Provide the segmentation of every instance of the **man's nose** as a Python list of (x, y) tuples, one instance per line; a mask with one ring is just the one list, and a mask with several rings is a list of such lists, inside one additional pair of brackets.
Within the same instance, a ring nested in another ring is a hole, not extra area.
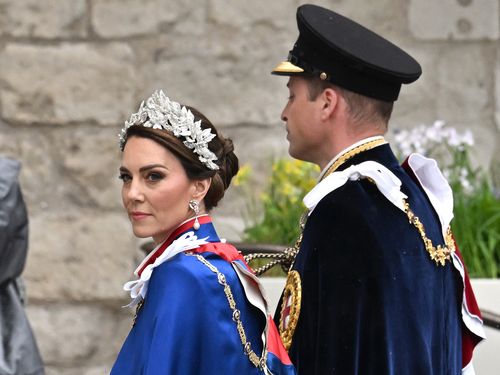
[(281, 120), (285, 122), (287, 122), (287, 115), (285, 114), (286, 110), (286, 107), (285, 107), (282, 112), (281, 115)]

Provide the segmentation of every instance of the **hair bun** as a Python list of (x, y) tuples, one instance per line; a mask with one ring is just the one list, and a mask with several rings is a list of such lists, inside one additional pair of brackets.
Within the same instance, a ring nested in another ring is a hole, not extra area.
[(234, 152), (234, 146), (233, 141), (229, 138), (224, 138), (219, 135), (221, 139), (222, 146), (221, 165), (219, 172), (221, 176), (222, 180), (224, 184), (224, 188), (227, 189), (232, 179), (237, 173), (239, 169), (239, 162), (237, 157)]
[(223, 146), (223, 155), (225, 156), (230, 153), (233, 153), (234, 151), (234, 146), (233, 141), (229, 138), (224, 138), (222, 142)]
[(237, 173), (239, 168), (239, 164), (238, 159), (234, 152), (234, 146), (232, 140), (224, 137), (206, 117), (194, 107), (186, 106), (193, 114), (197, 120), (201, 120), (201, 125), (202, 129), (210, 129), (211, 133), (216, 135), (209, 143), (208, 147), (217, 157), (215, 163), (220, 167), (217, 170), (209, 169), (193, 154), (185, 164), (185, 170), (189, 172), (187, 176), (191, 179), (199, 179), (210, 178), (212, 179), (210, 187), (204, 199), (206, 209), (209, 210), (217, 206), (218, 202), (223, 198), (225, 191), (229, 186), (232, 179)]

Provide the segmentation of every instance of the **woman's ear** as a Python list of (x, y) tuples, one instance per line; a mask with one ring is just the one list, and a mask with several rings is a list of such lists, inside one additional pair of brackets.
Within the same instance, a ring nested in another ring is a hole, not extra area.
[(322, 103), (321, 114), (321, 118), (325, 120), (329, 118), (335, 110), (337, 106), (339, 98), (337, 93), (334, 89), (330, 88), (326, 88), (321, 94)]
[(210, 178), (205, 178), (207, 179), (199, 180), (194, 180), (193, 183), (194, 192), (192, 198), (193, 199), (200, 201), (202, 201), (210, 188), (212, 179)]

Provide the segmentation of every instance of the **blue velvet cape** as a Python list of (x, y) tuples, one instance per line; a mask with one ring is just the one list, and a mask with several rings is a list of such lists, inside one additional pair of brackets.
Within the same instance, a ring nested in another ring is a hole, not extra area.
[[(438, 266), (431, 259), (416, 228), (408, 222), (406, 215), (385, 198), (372, 183), (365, 179), (348, 182), (322, 199), (308, 219), (305, 227), (302, 244), (293, 268), (299, 272), (302, 282), (302, 309), (289, 353), (299, 375), (376, 375), (461, 375), (461, 319), (460, 314), (462, 283), (460, 276), (448, 261), (444, 267)], [(382, 145), (353, 157), (341, 166), (339, 171), (371, 159), (385, 166), (402, 181), (402, 190), (408, 197), (409, 205), (424, 225), (427, 236), (435, 246), (444, 243), (440, 224), (434, 210), (422, 190), (400, 166), (388, 145)]]
[[(254, 366), (245, 354), (223, 287), (217, 280), (217, 275), (195, 257), (181, 253), (155, 268), (149, 282), (147, 293), (144, 303), (111, 371), (111, 375), (179, 375), (262, 374), (263, 372)], [(231, 263), (212, 252), (204, 252), (203, 244), (197, 251), (224, 275), (230, 287), (236, 303), (236, 307), (241, 311), (241, 318), (247, 338), (256, 354), (261, 356), (263, 344), (262, 337), (266, 321), (264, 314), (247, 300), (243, 288)], [(272, 353), (268, 353), (268, 364), (275, 375), (295, 375), (294, 366), (284, 364)], [(196, 232), (198, 238), (206, 238), (213, 249), (220, 241), (211, 223), (202, 224)]]

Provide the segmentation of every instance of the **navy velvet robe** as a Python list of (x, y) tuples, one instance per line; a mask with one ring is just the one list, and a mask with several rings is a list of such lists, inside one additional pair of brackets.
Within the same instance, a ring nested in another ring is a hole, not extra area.
[[(302, 282), (302, 306), (298, 323), (289, 353), (299, 375), (355, 374), (412, 375), (453, 375), (461, 373), (461, 304), (462, 282), (459, 274), (448, 260), (444, 267), (438, 266), (431, 259), (416, 228), (410, 224), (406, 215), (383, 196), (374, 184), (365, 179), (348, 182), (322, 199), (308, 218), (300, 250), (293, 268), (299, 272)], [(423, 191), (401, 167), (388, 145), (383, 145), (357, 155), (342, 165), (339, 170), (371, 159), (385, 166), (402, 181), (402, 191), (407, 195), (410, 207), (424, 225), (426, 234), (436, 246), (444, 243), (440, 224), (435, 212)]]

